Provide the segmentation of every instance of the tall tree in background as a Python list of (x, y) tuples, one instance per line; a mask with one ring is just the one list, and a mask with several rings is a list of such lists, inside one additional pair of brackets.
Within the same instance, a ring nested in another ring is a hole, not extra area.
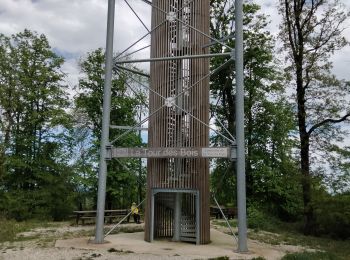
[(65, 210), (59, 211), (65, 207), (69, 211), (70, 185), (70, 172), (67, 165), (69, 159), (64, 152), (61, 138), (62, 128), (69, 124), (69, 117), (65, 111), (68, 106), (66, 90), (66, 86), (62, 83), (64, 76), (60, 69), (64, 60), (52, 51), (47, 39), (44, 35), (39, 35), (28, 30), (9, 37), (0, 34), (0, 122), (2, 170), (3, 177), (0, 189), (4, 192), (2, 199), (2, 206), (11, 217), (20, 218), (34, 217), (38, 212), (45, 216), (50, 216), (56, 219), (65, 214)]
[[(80, 65), (82, 73), (77, 90), (78, 93), (75, 98), (77, 112), (81, 113), (86, 119), (86, 124), (90, 129), (92, 133), (91, 137), (93, 144), (91, 148), (94, 152), (90, 150), (89, 154), (96, 156), (96, 162), (99, 160), (97, 158), (99, 146), (99, 140), (101, 136), (101, 128), (104, 76), (104, 65), (105, 57), (103, 49), (98, 49), (86, 55), (81, 61)], [(142, 181), (137, 177), (139, 174), (139, 160), (131, 159), (113, 159), (108, 163), (107, 190), (106, 202), (107, 207), (127, 207), (132, 201), (136, 201), (137, 197), (137, 183)], [(133, 92), (129, 90), (126, 83), (132, 76), (128, 73), (121, 73), (118, 75), (113, 75), (112, 84), (111, 109), (111, 125), (128, 126), (134, 126), (137, 122), (137, 109), (140, 102)], [(131, 132), (113, 144), (117, 147), (131, 147), (142, 143), (137, 133)], [(111, 141), (124, 132), (125, 130), (110, 129), (110, 139)]]
[(331, 54), (349, 44), (342, 35), (344, 22), (350, 17), (338, 0), (314, 0), (310, 1), (300, 0), (280, 0), (280, 12), (283, 17), (280, 36), (284, 43), (284, 48), (287, 52), (287, 57), (291, 64), (286, 70), (288, 76), (295, 91), (296, 108), (300, 143), (300, 169), (301, 167), (305, 224), (304, 229), (304, 234), (310, 234), (314, 228), (314, 212), (312, 204), (312, 172), (310, 168), (311, 158), (311, 148), (322, 149), (326, 148), (331, 144), (329, 140), (333, 140), (341, 134), (335, 124), (348, 120), (350, 116), (349, 102), (345, 99), (349, 97), (349, 91), (344, 83), (338, 80), (331, 73), (332, 64), (330, 60)]
[[(292, 143), (288, 136), (289, 132), (293, 129), (293, 122), (291, 110), (283, 96), (284, 88), (273, 56), (274, 42), (270, 33), (266, 30), (267, 18), (259, 13), (260, 6), (253, 4), (245, 4), (244, 9), (244, 65), (245, 77), (244, 81), (245, 89), (245, 110), (246, 118), (245, 123), (247, 147), (246, 168), (248, 199), (258, 201), (268, 202), (270, 206), (275, 208), (278, 214), (287, 218), (296, 214), (297, 203), (292, 194), (300, 187), (292, 184), (295, 168), (291, 155)], [(218, 103), (214, 110), (227, 128), (233, 134), (235, 123), (235, 89), (232, 83), (234, 69), (232, 64), (212, 77), (211, 88)], [(234, 11), (229, 5), (229, 1), (212, 1), (212, 15), (211, 32), (217, 38), (224, 38), (234, 34), (232, 26)], [(232, 173), (234, 167), (226, 162), (219, 162), (213, 174), (214, 190), (223, 191), (222, 186), (230, 184), (234, 187), (234, 181), (227, 181), (227, 172)], [(212, 47), (214, 52), (228, 51), (218, 44)], [(213, 59), (212, 65), (214, 68), (223, 62), (223, 58)], [(234, 46), (234, 36), (227, 42), (229, 46)], [(215, 141), (225, 145), (218, 137)], [(225, 193), (232, 193), (232, 186)], [(219, 193), (219, 199), (225, 201)], [(219, 123), (218, 128), (224, 131)], [(290, 185), (287, 185), (286, 179), (288, 179)]]

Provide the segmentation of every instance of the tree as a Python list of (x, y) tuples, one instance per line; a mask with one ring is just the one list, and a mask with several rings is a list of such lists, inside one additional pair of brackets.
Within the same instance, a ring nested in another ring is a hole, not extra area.
[[(77, 95), (75, 96), (76, 112), (83, 114), (86, 120), (85, 124), (89, 127), (93, 144), (90, 149), (90, 153), (95, 155), (96, 163), (98, 158), (99, 140), (101, 136), (101, 126), (104, 79), (104, 68), (103, 66), (105, 58), (104, 52), (101, 48), (87, 54), (80, 62), (80, 65), (83, 75), (80, 79), (77, 88)], [(127, 207), (132, 201), (136, 201), (137, 197), (137, 182), (140, 181), (137, 177), (139, 169), (139, 161), (134, 159), (115, 159), (109, 162), (108, 167), (106, 204), (108, 208), (115, 207)], [(112, 81), (111, 112), (111, 125), (128, 126), (134, 126), (137, 122), (137, 109), (140, 102), (139, 98), (128, 88), (127, 83), (131, 77), (130, 73), (119, 72), (119, 75), (114, 74)], [(113, 144), (117, 147), (129, 147), (141, 145), (141, 141), (137, 133), (132, 132), (118, 140)], [(110, 129), (110, 140), (114, 139), (126, 130)]]
[[(58, 200), (62, 200), (62, 206), (68, 208), (68, 204), (64, 197), (57, 197), (57, 194), (66, 194), (66, 199), (71, 191), (69, 183), (69, 172), (66, 166), (67, 158), (60, 142), (60, 134), (65, 126), (69, 124), (69, 117), (65, 111), (68, 106), (66, 87), (62, 82), (65, 76), (60, 69), (64, 60), (53, 52), (45, 35), (39, 35), (28, 30), (8, 37), (0, 34), (0, 106), (1, 110), (0, 125), (2, 158), (3, 188), (6, 200), (3, 205), (9, 215), (18, 218), (24, 218), (34, 216), (39, 212), (43, 216), (61, 217), (51, 210), (58, 207)], [(55, 204), (49, 203), (50, 199), (55, 200)]]
[(286, 69), (287, 74), (294, 89), (296, 102), (295, 107), (300, 142), (299, 146), (300, 152), (300, 164), (303, 194), (304, 214), (305, 219), (304, 234), (310, 234), (314, 227), (314, 215), (311, 196), (312, 192), (311, 149), (327, 148), (331, 141), (340, 134), (340, 128), (335, 127), (336, 124), (348, 120), (350, 116), (350, 110), (346, 99), (347, 95), (346, 84), (338, 80), (331, 73), (332, 64), (329, 59), (333, 53), (349, 44), (342, 35), (344, 23), (349, 16), (338, 0), (332, 0), (328, 1), (320, 0), (307, 1), (303, 0), (280, 0), (280, 12), (283, 17), (280, 35), (284, 45), (290, 65)]
[[(296, 217), (295, 208), (298, 204), (290, 194), (299, 189), (298, 185), (287, 185), (285, 181), (288, 177), (292, 181), (295, 172), (294, 161), (290, 159), (291, 149), (293, 144), (288, 135), (294, 127), (291, 108), (283, 97), (284, 90), (281, 79), (281, 74), (278, 70), (273, 56), (274, 42), (270, 33), (266, 30), (267, 20), (265, 16), (258, 14), (260, 7), (254, 4), (246, 4), (244, 8), (244, 65), (245, 77), (244, 81), (245, 89), (245, 129), (247, 150), (246, 163), (247, 189), (248, 200), (263, 202), (276, 209), (277, 213), (285, 218)], [(234, 67), (233, 63), (212, 77), (211, 86), (215, 98), (218, 102), (218, 106), (214, 109), (222, 123), (233, 133), (235, 125), (235, 89), (232, 83)], [(212, 1), (213, 7), (213, 21), (211, 25), (212, 33), (218, 38), (223, 38), (234, 34), (230, 21), (234, 18), (234, 10), (226, 6), (227, 1)], [(223, 188), (227, 189), (226, 193), (232, 193), (235, 181), (227, 181), (227, 172), (233, 172), (234, 166), (225, 162), (218, 162), (212, 180), (219, 193), (224, 193)], [(213, 48), (213, 52), (227, 51), (225, 47), (216, 44)], [(223, 62), (223, 58), (213, 60), (213, 68)], [(225, 145), (224, 140), (216, 136), (214, 141), (218, 144)], [(234, 39), (227, 41), (228, 46), (234, 46)], [(220, 124), (217, 124), (218, 129), (223, 130)], [(225, 176), (225, 182), (219, 180)]]

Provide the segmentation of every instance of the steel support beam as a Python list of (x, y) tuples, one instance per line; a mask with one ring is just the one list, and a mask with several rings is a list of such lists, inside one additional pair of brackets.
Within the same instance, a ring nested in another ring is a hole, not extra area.
[(199, 245), (200, 243), (200, 229), (201, 225), (200, 220), (200, 196), (203, 195), (198, 192), (200, 191), (197, 191), (195, 195), (196, 195), (195, 201), (196, 205), (196, 244)]
[(117, 70), (118, 69), (119, 69), (131, 72), (136, 74), (139, 75), (149, 78), (150, 78), (150, 75), (143, 73), (140, 71), (139, 71), (129, 68), (124, 67), (119, 65), (115, 65), (113, 69)]
[(142, 127), (138, 127), (124, 126), (110, 125), (110, 128), (113, 129), (129, 130), (142, 131), (148, 131), (148, 128)]
[(154, 215), (155, 201), (155, 197), (156, 193), (153, 190), (149, 193), (151, 193), (151, 218), (150, 223), (151, 221), (150, 226), (150, 242), (153, 242), (154, 238)]
[(175, 196), (175, 202), (174, 219), (174, 230), (173, 241), (180, 241), (181, 225), (181, 203), (182, 193), (176, 193)]
[(116, 66), (117, 64), (136, 63), (150, 62), (165, 61), (171, 60), (190, 59), (208, 58), (217, 57), (228, 56), (232, 56), (232, 53), (230, 52), (226, 52), (224, 53), (216, 53), (210, 54), (194, 55), (180, 56), (164, 57), (156, 58), (144, 59), (124, 60), (119, 60), (115, 61)]
[(237, 153), (237, 161), (236, 165), (237, 169), (237, 189), (238, 223), (238, 252), (242, 253), (248, 251), (247, 244), (247, 230), (246, 207), (246, 191), (245, 168), (245, 148), (244, 125), (244, 76), (243, 53), (243, 0), (235, 0), (235, 33), (236, 37), (235, 42), (235, 49), (236, 85), (236, 131)]
[(109, 0), (108, 3), (107, 34), (106, 39), (106, 52), (105, 75), (104, 89), (103, 102), (103, 107), (102, 130), (100, 146), (99, 174), (98, 181), (98, 193), (97, 208), (96, 225), (95, 238), (94, 242), (99, 244), (104, 242), (104, 213), (105, 207), (106, 185), (107, 173), (106, 150), (109, 140), (110, 113), (111, 97), (111, 82), (112, 78), (113, 58), (113, 48), (114, 26), (115, 4), (115, 0)]

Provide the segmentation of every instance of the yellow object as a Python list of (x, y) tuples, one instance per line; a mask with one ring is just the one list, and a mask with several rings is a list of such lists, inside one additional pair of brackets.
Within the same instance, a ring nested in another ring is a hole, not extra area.
[(138, 214), (138, 209), (136, 205), (132, 205), (131, 208), (131, 213), (134, 214)]

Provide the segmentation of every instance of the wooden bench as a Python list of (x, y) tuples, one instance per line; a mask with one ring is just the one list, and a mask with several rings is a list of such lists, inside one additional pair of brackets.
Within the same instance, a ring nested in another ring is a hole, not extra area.
[[(221, 209), (224, 214), (225, 215), (227, 219), (234, 219), (237, 214), (237, 208), (233, 207), (226, 207), (222, 206)], [(223, 217), (221, 212), (219, 208), (216, 206), (211, 206), (210, 209), (210, 216), (215, 216), (216, 219), (221, 219)]]
[[(110, 222), (108, 223), (112, 223), (113, 219), (117, 219), (121, 217), (125, 217), (130, 211), (129, 209), (119, 209), (115, 210), (105, 210), (104, 213), (105, 216), (104, 217), (105, 223), (107, 219)], [(76, 214), (76, 223), (78, 226), (80, 219), (81, 221), (81, 222), (84, 226), (85, 220), (92, 219), (96, 219), (96, 210), (80, 210), (78, 211), (74, 211), (72, 212)]]

